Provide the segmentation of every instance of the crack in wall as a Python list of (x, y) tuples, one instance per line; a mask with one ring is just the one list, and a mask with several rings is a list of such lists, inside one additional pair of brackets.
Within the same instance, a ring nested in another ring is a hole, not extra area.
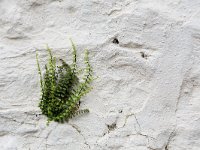
[(169, 145), (173, 137), (175, 137), (176, 133), (176, 127), (170, 134), (166, 144), (165, 146), (165, 150), (169, 150)]
[(76, 130), (78, 134), (82, 136), (84, 140), (84, 143), (90, 150), (91, 148), (87, 141), (85, 137), (78, 126), (74, 124), (70, 123), (68, 123), (72, 128)]

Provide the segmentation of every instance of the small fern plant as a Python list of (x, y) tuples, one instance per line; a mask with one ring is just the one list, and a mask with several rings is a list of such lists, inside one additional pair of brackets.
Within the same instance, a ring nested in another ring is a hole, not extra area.
[(44, 75), (42, 75), (40, 66), (38, 58), (38, 54), (36, 51), (36, 56), (38, 71), (40, 77), (41, 95), (41, 99), (39, 103), (39, 106), (41, 110), (43, 115), (46, 115), (48, 119), (47, 124), (51, 121), (60, 122), (68, 122), (70, 118), (80, 114), (87, 113), (90, 111), (87, 109), (79, 109), (81, 97), (88, 93), (92, 88), (90, 84), (93, 81), (92, 68), (89, 62), (89, 54), (88, 50), (85, 50), (84, 62), (85, 64), (84, 74), (81, 82), (78, 77), (79, 72), (77, 68), (77, 51), (75, 45), (71, 40), (72, 47), (73, 53), (72, 51), (73, 57), (72, 64), (70, 65), (66, 63), (63, 59), (59, 59), (62, 65), (57, 66), (57, 62), (56, 57), (53, 56), (50, 47), (46, 47), (49, 55), (48, 62), (45, 66), (45, 71)]

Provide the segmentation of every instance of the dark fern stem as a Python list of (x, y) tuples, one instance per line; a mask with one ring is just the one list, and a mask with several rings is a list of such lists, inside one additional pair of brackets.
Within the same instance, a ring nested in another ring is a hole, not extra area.
[(61, 63), (61, 66), (56, 66), (56, 58), (52, 54), (51, 49), (47, 47), (47, 50), (49, 54), (49, 57), (47, 65), (45, 65), (45, 72), (43, 78), (42, 75), (41, 70), (38, 59), (38, 55), (36, 52), (36, 57), (38, 69), (38, 72), (40, 76), (41, 95), (41, 99), (39, 103), (39, 106), (42, 112), (42, 114), (46, 115), (48, 119), (48, 124), (50, 121), (63, 122), (67, 121), (71, 118), (81, 114), (87, 113), (90, 111), (87, 109), (79, 110), (80, 103), (80, 99), (89, 92), (93, 88), (89, 85), (93, 80), (92, 72), (93, 74), (92, 68), (89, 62), (89, 54), (88, 50), (85, 50), (85, 55), (84, 59), (85, 67), (84, 75), (81, 83), (79, 80), (77, 68), (77, 53), (76, 48), (73, 42), (71, 40), (73, 53), (73, 61), (71, 65), (68, 65), (64, 60), (60, 59)]

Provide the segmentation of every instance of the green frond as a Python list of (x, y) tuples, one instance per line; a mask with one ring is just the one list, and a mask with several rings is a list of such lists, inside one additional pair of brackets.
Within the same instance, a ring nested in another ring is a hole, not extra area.
[(39, 106), (43, 114), (47, 116), (48, 120), (48, 125), (50, 121), (62, 122), (67, 121), (71, 118), (77, 115), (88, 113), (89, 109), (79, 110), (79, 104), (81, 97), (88, 93), (92, 88), (90, 85), (93, 79), (92, 74), (92, 68), (89, 62), (89, 53), (86, 49), (84, 60), (85, 66), (84, 73), (83, 82), (79, 82), (77, 75), (80, 69), (77, 68), (77, 53), (76, 48), (74, 44), (71, 39), (73, 60), (71, 65), (67, 64), (64, 60), (60, 59), (62, 65), (58, 66), (56, 64), (56, 57), (53, 56), (51, 49), (47, 45), (47, 51), (49, 56), (47, 65), (45, 65), (45, 73), (43, 77), (42, 76), (40, 67), (38, 59), (38, 55), (36, 52), (36, 57), (38, 69), (38, 72), (40, 76), (40, 80), (42, 92), (41, 102), (40, 100)]
[(40, 86), (43, 92), (43, 83), (41, 70), (38, 58), (38, 52), (36, 50), (36, 62), (37, 60), (38, 73), (40, 77)]
[(72, 47), (72, 53), (73, 57), (72, 68), (73, 72), (75, 72), (77, 68), (77, 52), (76, 47), (72, 40), (70, 39)]

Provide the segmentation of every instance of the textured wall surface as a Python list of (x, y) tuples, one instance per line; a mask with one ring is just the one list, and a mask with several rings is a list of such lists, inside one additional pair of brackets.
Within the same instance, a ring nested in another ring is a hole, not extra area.
[[(0, 0), (0, 150), (129, 150), (200, 150), (200, 0), (194, 0), (70, 0)], [(64, 124), (58, 124), (53, 122), (46, 126), (46, 117), (41, 114), (38, 104), (40, 96), (39, 77), (37, 71), (35, 56), (36, 48), (39, 52), (39, 58), (43, 67), (47, 58), (45, 43), (50, 46), (57, 57), (70, 61), (70, 36), (78, 47), (79, 63), (83, 62), (83, 49), (88, 48), (90, 52), (90, 60), (98, 79), (93, 82), (94, 90), (82, 99), (81, 107), (91, 109), (89, 114), (77, 117)], [(114, 38), (118, 39), (119, 43), (113, 43)]]

